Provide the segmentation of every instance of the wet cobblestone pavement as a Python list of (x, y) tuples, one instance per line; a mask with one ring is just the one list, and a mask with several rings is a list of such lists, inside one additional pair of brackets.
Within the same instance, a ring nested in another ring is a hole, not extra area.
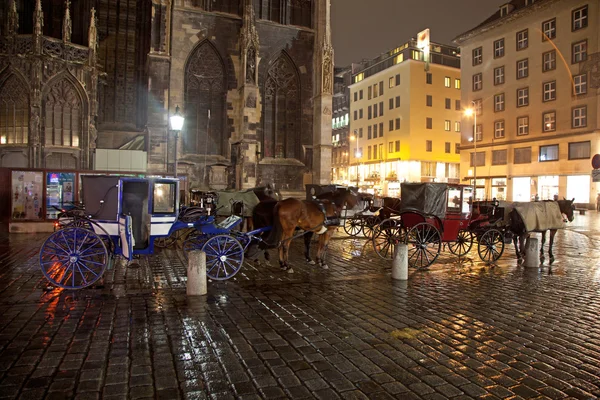
[(599, 235), (585, 235), (585, 226), (557, 233), (554, 266), (530, 270), (518, 267), (511, 244), (496, 267), (481, 263), (474, 252), (461, 261), (445, 252), (429, 272), (412, 272), (408, 283), (392, 282), (390, 263), (379, 260), (364, 240), (335, 238), (329, 253), (330, 270), (321, 270), (303, 263), (299, 241), (292, 248), (291, 261), (295, 274), (284, 274), (275, 267), (256, 267), (247, 263), (234, 280), (209, 284), (209, 296), (188, 299), (185, 293), (185, 269), (180, 252), (167, 250), (127, 268), (120, 264), (105, 274), (104, 287), (73, 292), (49, 289), (37, 265), (37, 251), (45, 235), (10, 235), (0, 232), (0, 398), (158, 399), (298, 398), (343, 399), (424, 398), (486, 399), (573, 398), (600, 398), (600, 327), (597, 322), (600, 303)]

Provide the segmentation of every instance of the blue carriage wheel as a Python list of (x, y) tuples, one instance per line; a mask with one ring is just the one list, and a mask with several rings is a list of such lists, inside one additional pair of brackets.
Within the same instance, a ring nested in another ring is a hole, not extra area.
[(65, 289), (80, 289), (90, 286), (100, 279), (106, 268), (109, 259), (106, 247), (102, 239), (93, 231), (80, 227), (67, 227), (53, 233), (42, 245), (39, 256), (41, 269), (44, 275), (52, 284)]
[(209, 238), (201, 249), (205, 252), (206, 258), (206, 273), (209, 278), (215, 280), (225, 280), (230, 278), (237, 274), (243, 265), (244, 255), (244, 248), (237, 239), (229, 235), (217, 235)]

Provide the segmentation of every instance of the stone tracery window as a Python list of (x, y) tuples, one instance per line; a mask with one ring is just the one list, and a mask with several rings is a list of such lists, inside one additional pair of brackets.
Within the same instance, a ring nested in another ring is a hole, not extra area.
[(47, 146), (80, 147), (83, 128), (83, 102), (73, 83), (66, 79), (62, 79), (55, 82), (46, 92), (43, 99), (43, 107), (42, 123), (43, 137), (42, 142)]
[(241, 15), (241, 0), (217, 0), (219, 1), (211, 0), (194, 0), (193, 3), (194, 6), (199, 7), (207, 11), (228, 13), (232, 14)]
[[(213, 46), (209, 42), (205, 42), (195, 49), (188, 62), (185, 74), (185, 111), (186, 117), (184, 131), (184, 150), (190, 153), (226, 156), (228, 136), (225, 131), (226, 106), (226, 90), (225, 67), (221, 58)], [(210, 121), (207, 119), (210, 111)]]
[(290, 23), (293, 25), (302, 26), (310, 28), (312, 27), (312, 0), (290, 0)]
[(300, 159), (300, 142), (299, 138), (300, 122), (300, 86), (298, 74), (292, 61), (287, 55), (282, 54), (270, 66), (265, 84), (263, 118), (263, 148), (265, 157), (286, 158), (293, 158)]
[(16, 75), (12, 74), (5, 81), (0, 88), (0, 144), (27, 144), (29, 133), (29, 105), (28, 90), (23, 82)]

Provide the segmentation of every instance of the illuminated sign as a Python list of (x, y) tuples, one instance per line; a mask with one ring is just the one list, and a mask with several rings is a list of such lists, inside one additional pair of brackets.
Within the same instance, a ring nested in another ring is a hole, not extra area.
[(430, 54), (430, 29), (426, 29), (418, 33), (417, 38), (417, 46), (423, 53), (423, 59), (426, 63), (426, 70), (430, 69), (429, 68)]

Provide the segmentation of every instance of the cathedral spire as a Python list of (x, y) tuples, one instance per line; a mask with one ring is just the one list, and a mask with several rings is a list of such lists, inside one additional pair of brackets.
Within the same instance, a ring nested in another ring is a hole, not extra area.
[(18, 31), (18, 16), (16, 4), (16, 0), (11, 0), (9, 7), (7, 22), (7, 34), (9, 35), (13, 35), (17, 33)]
[(244, 0), (243, 23), (241, 34), (241, 53), (242, 57), (245, 57), (244, 66), (245, 75), (244, 82), (251, 84), (256, 84), (257, 80), (256, 71), (257, 73), (257, 65), (259, 45), (259, 39), (255, 24), (256, 23), (253, 4), (252, 0)]
[(331, 40), (330, 13), (330, 9), (331, 5), (330, 0), (324, 0), (325, 23), (324, 32), (321, 42), (322, 60), (322, 92), (325, 94), (333, 94), (333, 48)]
[(43, 18), (43, 14), (41, 0), (36, 0), (36, 2), (33, 17), (34, 21), (34, 36), (41, 36), (43, 33), (43, 24), (44, 26)]
[(63, 25), (62, 34), (63, 42), (70, 42), (71, 40), (72, 27), (72, 23), (70, 15), (70, 0), (65, 0), (65, 9), (63, 21)]
[(90, 21), (88, 33), (88, 46), (90, 50), (90, 63), (95, 64), (95, 60), (97, 45), (97, 38), (96, 15), (96, 10), (92, 6), (90, 13)]

